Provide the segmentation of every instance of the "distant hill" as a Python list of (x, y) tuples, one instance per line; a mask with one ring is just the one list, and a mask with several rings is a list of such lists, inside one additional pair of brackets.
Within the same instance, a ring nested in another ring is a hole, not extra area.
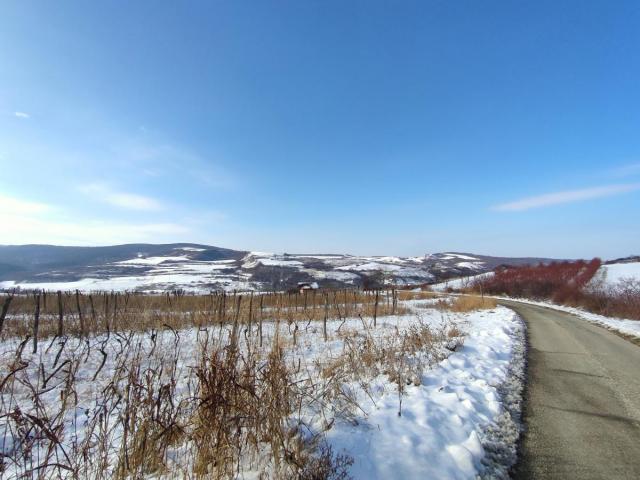
[(196, 244), (131, 244), (95, 247), (86, 247), (39, 245), (0, 246), (0, 280), (7, 280), (9, 275), (14, 279), (21, 280), (54, 278), (58, 280), (63, 279), (74, 279), (84, 274), (93, 273), (95, 269), (118, 269), (114, 265), (121, 261), (139, 257), (162, 256), (170, 256), (182, 252), (184, 248), (197, 250), (197, 254), (193, 255), (193, 259), (212, 260), (239, 259), (246, 253), (227, 249)]
[(158, 291), (173, 289), (183, 289), (192, 291), (229, 290), (251, 290), (260, 291), (289, 289), (303, 282), (322, 287), (371, 286), (388, 284), (403, 285), (429, 284), (452, 278), (477, 274), (492, 270), (499, 265), (520, 265), (552, 261), (544, 258), (522, 258), (496, 257), (454, 252), (437, 253), (414, 257), (378, 256), (357, 256), (341, 254), (276, 254), (235, 250), (200, 244), (180, 243), (176, 244), (132, 244), (98, 247), (78, 247), (43, 245), (0, 246), (0, 288), (6, 289), (93, 290), (125, 290)]
[(604, 262), (606, 264), (615, 264), (632, 263), (636, 263), (640, 262), (640, 255), (632, 255), (630, 256), (624, 257)]

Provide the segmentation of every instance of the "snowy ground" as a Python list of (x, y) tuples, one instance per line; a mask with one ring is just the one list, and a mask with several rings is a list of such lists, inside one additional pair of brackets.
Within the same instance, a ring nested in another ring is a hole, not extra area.
[(640, 262), (633, 262), (629, 263), (622, 263), (602, 265), (590, 283), (595, 284), (602, 284), (609, 287), (615, 287), (621, 280), (628, 279), (634, 279), (640, 281)]
[[(434, 332), (457, 327), (464, 335), (464, 344), (451, 352), (451, 340), (446, 340), (425, 354), (429, 366), (414, 383), (405, 388), (400, 409), (398, 387), (382, 374), (368, 380), (367, 389), (357, 382), (344, 384), (343, 388), (351, 391), (358, 404), (357, 410), (349, 420), (337, 416), (326, 437), (336, 452), (343, 451), (354, 458), (350, 473), (354, 479), (391, 479), (424, 478), (471, 479), (479, 475), (494, 478), (507, 478), (507, 470), (515, 461), (515, 446), (519, 433), (519, 420), (524, 370), (524, 329), (522, 321), (510, 310), (503, 307), (469, 313), (455, 313), (425, 308), (426, 302), (414, 309), (421, 301), (408, 301), (412, 311), (407, 315), (379, 318), (377, 328), (372, 328), (370, 320), (355, 318), (329, 322), (330, 338), (324, 343), (321, 325), (314, 323), (300, 329), (295, 347), (289, 341), (287, 356), (303, 374), (330, 362), (344, 353), (347, 331), (357, 336), (369, 329), (377, 340), (393, 339), (417, 324), (428, 325)], [(40, 341), (37, 355), (32, 355), (30, 346), (21, 354), (28, 367), (15, 375), (30, 381), (14, 383), (16, 396), (10, 399), (6, 389), (0, 395), (0, 404), (7, 412), (18, 404), (27, 413), (34, 393), (26, 384), (39, 385), (40, 363), (51, 369), (47, 387), (42, 386), (45, 408), (55, 409), (63, 386), (52, 366), (56, 356), (60, 355), (58, 364), (66, 359), (78, 360), (76, 391), (78, 396), (77, 406), (65, 416), (65, 440), (68, 445), (83, 443), (83, 425), (95, 410), (102, 408), (102, 389), (113, 380), (114, 371), (124, 361), (119, 353), (122, 337), (101, 335), (90, 339), (80, 361), (76, 356), (85, 343), (72, 338), (62, 350), (56, 345), (48, 350), (51, 340)], [(153, 343), (154, 353), (178, 349), (178, 396), (188, 394), (194, 380), (191, 368), (197, 361), (203, 330), (187, 329), (175, 336), (170, 332), (159, 332)], [(12, 339), (0, 343), (0, 372), (14, 358), (19, 339)], [(0, 446), (6, 455), (14, 446), (5, 427)], [(274, 323), (265, 323), (265, 345), (269, 345), (275, 333)], [(141, 351), (151, 347), (149, 334), (137, 334)], [(15, 478), (20, 472), (9, 464), (3, 478)], [(309, 425), (314, 425), (313, 410), (300, 413)], [(162, 357), (143, 356), (144, 361), (162, 364)], [(101, 349), (108, 354), (104, 367), (100, 368), (103, 358)], [(280, 326), (283, 338), (288, 333), (286, 324)], [(240, 477), (250, 478), (256, 473), (249, 470)], [(0, 437), (2, 434), (4, 420), (0, 420)], [(173, 459), (179, 458), (180, 451), (175, 451)], [(117, 429), (112, 434), (117, 439)]]
[[(343, 425), (330, 432), (329, 439), (334, 446), (350, 452), (356, 459), (351, 471), (355, 479), (390, 479), (429, 478), (470, 479), (479, 474), (506, 478), (507, 465), (494, 462), (496, 458), (509, 464), (515, 463), (515, 443), (518, 437), (519, 427), (518, 423), (523, 373), (522, 350), (524, 333), (521, 322), (510, 310), (500, 307), (494, 310), (463, 315), (458, 319), (466, 332), (464, 346), (423, 376), (421, 386), (410, 386), (403, 402), (402, 417), (397, 417), (398, 402), (395, 394), (383, 396), (376, 405), (367, 405), (369, 414), (364, 423), (354, 427)], [(501, 395), (501, 388), (516, 378), (510, 405), (515, 413), (512, 419)]]
[[(189, 268), (180, 272), (170, 272), (165, 269), (158, 269), (145, 275), (104, 278), (84, 278), (80, 280), (67, 282), (40, 282), (18, 283), (14, 281), (8, 281), (0, 282), (0, 288), (8, 290), (19, 288), (32, 290), (61, 291), (73, 291), (78, 290), (82, 292), (110, 291), (121, 292), (141, 291), (148, 292), (160, 292), (177, 288), (193, 293), (208, 293), (213, 289), (203, 285), (203, 281), (216, 282), (215, 287), (229, 292), (238, 291), (247, 291), (257, 289), (257, 284), (252, 283), (238, 275), (229, 276), (222, 274), (218, 275), (214, 273), (207, 274), (197, 271), (198, 265), (189, 265)], [(202, 266), (210, 272), (215, 271), (217, 267)]]

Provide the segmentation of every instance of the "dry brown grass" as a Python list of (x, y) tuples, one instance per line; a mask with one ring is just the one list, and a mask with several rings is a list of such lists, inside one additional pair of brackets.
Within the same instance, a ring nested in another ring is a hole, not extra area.
[(486, 309), (493, 309), (497, 307), (497, 301), (494, 299), (485, 297), (469, 295), (463, 295), (455, 298), (455, 300), (450, 303), (444, 302), (443, 305), (447, 305), (443, 308), (460, 313)]
[(436, 298), (440, 296), (438, 293), (424, 290), (418, 291), (405, 290), (398, 292), (398, 296), (399, 300), (419, 300)]
[(301, 293), (230, 294), (189, 295), (178, 293), (160, 295), (106, 292), (87, 294), (69, 292), (52, 293), (22, 294), (13, 296), (4, 324), (0, 329), (0, 338), (23, 337), (30, 335), (45, 338), (57, 336), (85, 336), (107, 332), (142, 332), (154, 329), (171, 328), (175, 330), (192, 327), (202, 327), (237, 322), (248, 325), (257, 325), (266, 320), (277, 320), (289, 323), (300, 322), (313, 322), (354, 317), (377, 317), (408, 313), (407, 309), (398, 303), (398, 292), (391, 291), (367, 292), (352, 290), (332, 290)]
[[(112, 351), (79, 339), (61, 340), (54, 364), (51, 357), (31, 357), (37, 364), (35, 376), (26, 374), (28, 363), (22, 359), (27, 342), (20, 342), (0, 366), (0, 408), (9, 414), (0, 417), (0, 441), (7, 446), (0, 458), (0, 473), (10, 465), (18, 466), (17, 477), (58, 478), (172, 478), (233, 479), (246, 468), (260, 472), (260, 478), (335, 480), (348, 478), (347, 470), (352, 461), (347, 455), (333, 452), (324, 439), (324, 429), (316, 430), (312, 436), (300, 429), (299, 408), (314, 404), (322, 416), (334, 418), (341, 413), (332, 410), (342, 399), (341, 378), (321, 379), (313, 378), (301, 383), (295, 366), (287, 361), (278, 336), (274, 336), (271, 348), (260, 350), (256, 335), (243, 335), (238, 324), (219, 327), (217, 337), (212, 329), (202, 333), (196, 365), (179, 367), (180, 334), (175, 331), (175, 342), (157, 343), (157, 332), (140, 335), (115, 334)], [(80, 382), (101, 371), (87, 372), (95, 363), (80, 368), (91, 355), (95, 358), (96, 348), (107, 351), (113, 363), (113, 379), (101, 387), (94, 405), (87, 408), (87, 397), (78, 404)], [(177, 389), (186, 368), (193, 372), (186, 381), (187, 395), (179, 395)], [(45, 398), (53, 388), (60, 400), (51, 404)], [(81, 424), (71, 421), (82, 404)], [(72, 440), (77, 432), (83, 432), (78, 441)]]
[[(371, 379), (385, 374), (398, 393), (398, 414), (402, 415), (402, 400), (408, 385), (419, 385), (424, 369), (447, 353), (442, 346), (461, 342), (461, 333), (453, 327), (434, 332), (418, 317), (410, 327), (376, 332), (375, 315), (406, 313), (406, 308), (396, 302), (402, 296), (391, 292), (373, 293), (322, 292), (306, 299), (301, 295), (278, 294), (263, 297), (232, 295), (193, 296), (105, 295), (98, 297), (61, 295), (65, 320), (63, 336), (56, 336), (57, 318), (47, 320), (59, 306), (41, 303), (41, 337), (51, 336), (32, 357), (25, 354), (32, 348), (29, 336), (23, 341), (16, 339), (18, 322), (3, 333), (15, 347), (0, 356), (0, 410), (8, 414), (0, 417), (0, 442), (12, 446), (1, 462), (18, 466), (19, 477), (56, 478), (198, 478), (231, 479), (250, 468), (263, 478), (314, 480), (345, 480), (353, 460), (343, 453), (332, 451), (324, 436), (336, 421), (354, 422), (363, 412), (356, 393), (347, 385), (357, 385), (372, 399)], [(322, 341), (322, 326), (309, 324), (333, 315), (332, 337), (343, 341), (343, 351), (333, 358), (323, 357), (306, 365), (292, 354), (305, 340), (305, 332), (315, 332), (314, 341)], [(14, 307), (25, 314), (35, 308), (36, 297), (17, 297)], [(184, 354), (182, 336), (197, 335), (190, 346), (194, 353)], [(262, 320), (274, 319), (263, 346)], [(90, 383), (96, 384), (95, 396), (81, 395)], [(361, 324), (345, 323), (346, 316), (360, 316)], [(200, 327), (186, 332), (178, 329), (193, 325)], [(30, 334), (27, 316), (24, 333)], [(92, 336), (103, 330), (107, 335)]]

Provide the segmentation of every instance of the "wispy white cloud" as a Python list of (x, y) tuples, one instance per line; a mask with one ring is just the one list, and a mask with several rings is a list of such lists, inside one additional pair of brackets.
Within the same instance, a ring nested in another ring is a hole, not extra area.
[(115, 192), (105, 196), (106, 201), (114, 205), (122, 208), (138, 210), (158, 210), (162, 208), (160, 203), (153, 198), (135, 194)]
[(0, 223), (11, 225), (11, 229), (4, 229), (0, 234), (0, 244), (14, 244), (43, 243), (65, 245), (104, 245), (137, 242), (165, 242), (178, 241), (190, 236), (190, 229), (184, 226), (172, 223), (148, 223), (140, 224), (122, 223), (107, 221), (58, 221), (42, 217), (7, 214), (0, 211)]
[(131, 193), (117, 191), (112, 189), (106, 185), (94, 183), (80, 186), (79, 190), (83, 193), (90, 196), (99, 201), (107, 203), (117, 207), (132, 210), (153, 211), (162, 210), (162, 203), (152, 197)]
[(17, 112), (14, 112), (14, 116), (20, 118), (25, 119), (29, 119), (30, 117), (31, 116), (27, 113), (19, 111), (15, 111)]
[(0, 225), (7, 225), (11, 227), (0, 229), (0, 244), (45, 243), (71, 245), (99, 245), (138, 242), (168, 242), (186, 239), (193, 235), (191, 227), (171, 222), (143, 223), (130, 223), (107, 220), (89, 220), (73, 216), (73, 219), (60, 208), (50, 205), (16, 198), (0, 194)]
[(567, 203), (571, 203), (598, 198), (613, 196), (637, 190), (640, 190), (640, 183), (635, 183), (631, 184), (618, 184), (594, 187), (590, 188), (557, 192), (545, 194), (537, 196), (528, 197), (518, 200), (494, 206), (492, 209), (498, 211), (520, 211)]
[(24, 215), (44, 213), (51, 211), (53, 207), (47, 204), (19, 199), (0, 194), (0, 213), (20, 215)]

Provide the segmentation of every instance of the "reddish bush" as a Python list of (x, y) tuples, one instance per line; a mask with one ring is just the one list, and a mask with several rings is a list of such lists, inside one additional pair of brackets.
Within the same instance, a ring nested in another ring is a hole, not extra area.
[(548, 299), (561, 303), (574, 302), (580, 299), (584, 287), (591, 279), (601, 265), (601, 260), (596, 258), (588, 262), (582, 260), (570, 262), (555, 262), (548, 264), (541, 264), (534, 266), (504, 267), (497, 270), (493, 276), (484, 278), (475, 285), (475, 289), (491, 294), (540, 299)]
[(613, 286), (599, 286), (595, 288), (590, 288), (583, 292), (583, 296), (580, 305), (590, 311), (607, 316), (612, 316), (624, 318), (640, 320), (640, 280), (630, 279), (623, 279)]
[(489, 294), (547, 300), (566, 305), (582, 307), (589, 311), (603, 315), (640, 320), (640, 281), (632, 279), (623, 280), (614, 286), (592, 285), (587, 286), (601, 265), (601, 260), (596, 258), (588, 262), (582, 260), (570, 262), (557, 262), (532, 266), (506, 267), (498, 269), (493, 277), (485, 277), (474, 284), (473, 290)]

